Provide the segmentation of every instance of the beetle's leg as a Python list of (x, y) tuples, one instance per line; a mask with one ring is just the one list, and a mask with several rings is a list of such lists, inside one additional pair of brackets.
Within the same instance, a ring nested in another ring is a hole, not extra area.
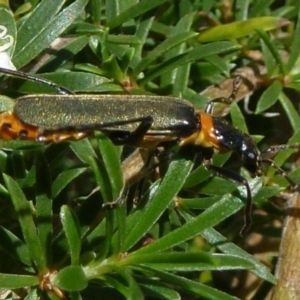
[[(95, 131), (98, 130), (109, 136), (116, 145), (131, 144), (136, 144), (141, 141), (147, 132), (150, 128), (153, 122), (153, 117), (149, 116), (127, 120), (108, 122), (101, 124), (87, 124), (72, 126), (64, 126), (60, 128), (39, 128), (39, 141), (46, 141), (50, 140), (46, 137), (50, 136), (62, 134), (75, 134), (78, 132), (82, 133)], [(137, 128), (132, 131), (119, 129), (118, 128), (114, 129), (113, 127), (116, 127), (133, 123), (140, 123)]]
[[(143, 139), (147, 132), (151, 127), (153, 123), (153, 119), (151, 116), (147, 116), (142, 118), (134, 119), (134, 122), (140, 122), (140, 123), (136, 129), (132, 131), (123, 131), (123, 133), (122, 134), (120, 129), (120, 131), (116, 131), (112, 130), (108, 135), (116, 145), (133, 144), (138, 145)], [(132, 123), (132, 120), (127, 123), (127, 124)], [(104, 130), (99, 130), (105, 132), (106, 134), (105, 128)]]
[(240, 232), (241, 237), (242, 235), (243, 237), (248, 230), (251, 224), (252, 220), (252, 199), (251, 190), (248, 182), (245, 178), (240, 175), (239, 174), (227, 169), (213, 165), (209, 163), (206, 163), (205, 166), (207, 169), (217, 176), (227, 179), (231, 180), (239, 184), (243, 185), (246, 189), (247, 196), (244, 211), (244, 224)]
[(233, 88), (231, 94), (227, 97), (221, 97), (213, 99), (210, 101), (208, 103), (204, 111), (205, 113), (212, 114), (214, 105), (214, 103), (222, 103), (230, 105), (234, 100), (238, 91), (239, 88), (242, 82), (242, 77), (240, 76), (236, 76), (233, 80)]

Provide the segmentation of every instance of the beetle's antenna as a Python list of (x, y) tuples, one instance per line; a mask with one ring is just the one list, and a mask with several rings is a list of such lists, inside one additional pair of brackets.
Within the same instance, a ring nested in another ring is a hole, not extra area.
[(32, 75), (31, 74), (4, 68), (1, 68), (0, 66), (0, 73), (20, 78), (47, 85), (54, 88), (58, 93), (64, 95), (69, 95), (74, 93), (72, 92), (66, 88), (62, 87), (59, 85), (49, 80)]

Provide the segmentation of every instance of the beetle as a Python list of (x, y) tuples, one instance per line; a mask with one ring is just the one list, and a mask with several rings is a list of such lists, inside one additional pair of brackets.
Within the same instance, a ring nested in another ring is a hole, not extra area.
[(20, 72), (0, 68), (0, 72), (49, 85), (55, 88), (60, 93), (56, 95), (43, 94), (22, 96), (16, 99), (13, 110), (0, 113), (0, 138), (7, 140), (15, 139), (34, 140), (41, 142), (59, 142), (71, 139), (77, 140), (85, 137), (95, 130), (99, 130), (108, 136), (116, 145), (131, 144), (148, 148), (156, 148), (162, 144), (175, 143), (182, 147), (190, 145), (196, 148), (202, 153), (206, 168), (216, 175), (229, 179), (245, 186), (247, 194), (244, 217), (244, 225), (241, 231), (241, 236), (247, 231), (251, 223), (252, 198), (250, 186), (246, 179), (239, 174), (230, 170), (213, 165), (211, 161), (214, 151), (223, 153), (231, 151), (238, 153), (245, 168), (254, 176), (262, 176), (262, 163), (271, 161), (263, 159), (254, 140), (247, 134), (229, 124), (221, 117), (216, 117), (212, 115), (214, 103), (218, 102), (230, 104), (234, 98), (242, 81), (241, 77), (236, 77), (233, 81), (233, 88), (229, 97), (223, 97), (211, 100), (207, 105), (204, 111), (198, 110), (189, 102), (181, 98), (143, 95), (96, 95), (90, 94), (76, 95), (50, 81)]

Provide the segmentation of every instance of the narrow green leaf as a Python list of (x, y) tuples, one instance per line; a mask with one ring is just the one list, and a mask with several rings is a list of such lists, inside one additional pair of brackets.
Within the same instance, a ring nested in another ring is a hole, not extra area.
[[(183, 66), (178, 69), (176, 69), (169, 73), (164, 74), (161, 79), (162, 87), (170, 85), (174, 83), (174, 87), (175, 91), (171, 94), (176, 95), (180, 95), (186, 88), (188, 83), (190, 70), (190, 64), (186, 64), (188, 65)], [(170, 36), (175, 36), (180, 33), (187, 32), (191, 32), (191, 26), (195, 16), (195, 12), (187, 14), (182, 18), (179, 21), (176, 25), (172, 30)], [(185, 52), (187, 48), (187, 43), (181, 43), (176, 47), (166, 53), (165, 59), (169, 59)]]
[[(121, 168), (120, 153), (119, 149), (114, 145), (110, 139), (102, 134), (99, 134), (98, 145), (104, 164), (106, 174), (110, 184), (111, 190), (111, 197), (110, 202), (114, 201), (116, 203), (120, 204), (125, 201), (123, 193), (124, 193), (124, 182), (122, 170)], [(115, 253), (119, 253), (125, 238), (126, 220), (126, 206), (117, 205), (116, 213), (118, 225), (118, 236), (119, 240), (116, 248), (112, 250), (114, 254)], [(112, 231), (114, 227), (114, 222), (113, 213), (112, 211), (107, 214), (107, 228), (106, 226), (107, 233)], [(107, 234), (107, 246), (109, 249), (110, 239), (110, 235)]]
[[(284, 65), (280, 54), (278, 50), (275, 46), (266, 32), (261, 29), (257, 29), (256, 31), (260, 37), (264, 42), (273, 56), (274, 59), (278, 66), (280, 74), (283, 76), (286, 74), (285, 66)], [(274, 70), (272, 70), (268, 69), (269, 74), (273, 76)], [(268, 64), (265, 66), (272, 66), (269, 62), (270, 58), (268, 56), (267, 58)]]
[(120, 14), (119, 1), (120, 0), (109, 0), (111, 1), (107, 1), (106, 4), (105, 15), (107, 22), (109, 22), (115, 18)]
[[(235, 12), (235, 16), (236, 20), (245, 20), (249, 18), (249, 5), (250, 5), (249, 1), (239, 0), (237, 0), (235, 4), (235, 6), (237, 9)], [(212, 8), (206, 8), (209, 10)]]
[(36, 178), (35, 182), (36, 190), (36, 213), (38, 222), (37, 229), (39, 233), (39, 237), (43, 251), (45, 254), (47, 261), (47, 266), (51, 262), (52, 256), (52, 252), (51, 241), (53, 232), (52, 221), (52, 204), (51, 185), (52, 181), (51, 181), (49, 168), (47, 160), (42, 152), (36, 152)]
[(120, 197), (120, 193), (123, 187), (123, 176), (121, 167), (120, 154), (116, 147), (109, 138), (101, 134), (99, 138), (98, 146), (101, 153), (102, 158), (104, 162), (107, 173), (110, 180), (113, 192), (113, 199), (116, 200)]
[(255, 114), (259, 114), (265, 111), (269, 108), (276, 103), (282, 90), (282, 86), (280, 82), (276, 80), (266, 89), (260, 98), (256, 108)]
[(288, 144), (292, 144), (299, 143), (300, 141), (300, 128), (293, 134), (292, 138), (291, 136), (288, 142)]
[(219, 25), (208, 29), (200, 33), (198, 39), (199, 42), (210, 42), (224, 40), (230, 40), (235, 39), (254, 34), (257, 29), (268, 31), (276, 29), (289, 24), (288, 20), (276, 17), (272, 17), (266, 16), (268, 17), (261, 17), (250, 19), (243, 21), (231, 22), (233, 23)]
[(272, 53), (267, 45), (262, 38), (260, 41), (261, 48), (264, 59), (265, 64), (268, 73), (267, 76), (270, 77), (276, 76), (278, 72), (278, 68), (276, 66), (276, 62)]
[(239, 107), (236, 102), (235, 102), (230, 105), (230, 113), (233, 126), (237, 128), (245, 133), (248, 133), (248, 129), (246, 124), (245, 119)]
[(172, 58), (160, 64), (144, 76), (146, 77), (141, 80), (141, 83), (145, 83), (159, 76), (164, 73), (172, 70), (180, 66), (206, 58), (206, 57), (227, 52), (238, 50), (239, 46), (233, 43), (229, 42), (217, 42), (209, 44), (197, 46), (192, 50), (188, 51), (185, 53)]
[(84, 173), (87, 169), (88, 168), (76, 168), (74, 169), (66, 170), (59, 174), (57, 178), (54, 181), (52, 185), (52, 197), (55, 198), (59, 195), (66, 186), (79, 176)]
[(130, 273), (131, 272), (122, 272), (122, 277), (126, 280), (128, 288), (127, 291), (126, 299), (133, 299), (131, 300), (138, 299), (143, 299), (144, 297), (144, 295), (139, 284), (136, 280)]
[(103, 3), (102, 0), (91, 0), (90, 2), (92, 18), (93, 22), (93, 24), (100, 24), (102, 15), (102, 7)]
[(96, 181), (101, 190), (101, 193), (105, 203), (113, 201), (112, 191), (110, 181), (107, 174), (105, 167), (102, 161), (96, 157), (95, 157), (89, 156), (91, 157), (86, 157), (86, 161), (85, 161), (90, 167), (93, 170)]
[(293, 77), (295, 76), (291, 76), (291, 80), (293, 80), (293, 82), (291, 82), (284, 86), (287, 88), (289, 88), (294, 89), (294, 90), (299, 92), (300, 90), (300, 84), (297, 82), (295, 81), (298, 80)]
[(232, 182), (227, 179), (218, 177), (219, 176), (213, 176), (211, 173), (212, 180), (208, 180), (201, 189), (201, 193), (209, 195), (219, 195), (221, 196), (227, 194), (231, 194), (235, 189), (236, 191), (236, 183)]
[(142, 15), (158, 6), (162, 5), (167, 1), (165, 0), (154, 0), (150, 1), (146, 0), (142, 0), (137, 3), (137, 4), (130, 7), (126, 10), (119, 14), (115, 14), (116, 17), (109, 19), (107, 26), (110, 28), (114, 28), (141, 15)]
[(123, 280), (117, 280), (116, 281), (115, 276), (106, 276), (106, 279), (108, 283), (108, 285), (113, 287), (121, 293), (127, 299), (144, 299), (144, 295), (143, 294), (141, 288), (139, 284), (132, 275), (131, 273), (126, 270), (122, 268), (116, 268), (116, 267), (112, 269), (114, 272), (119, 274), (122, 278), (121, 279)]
[(288, 62), (286, 66), (287, 75), (291, 70), (292, 70), (297, 61), (299, 57), (300, 47), (300, 6), (298, 6), (298, 13), (296, 26), (292, 35), (291, 35), (293, 39), (291, 44), (289, 47), (289, 51)]
[(81, 248), (81, 238), (80, 229), (77, 217), (76, 216), (73, 212), (68, 206), (65, 205), (61, 207), (60, 217), (66, 237), (69, 245), (71, 260), (72, 265), (75, 266), (79, 265), (79, 259)]
[(153, 25), (151, 29), (152, 32), (157, 33), (160, 35), (167, 36), (170, 34), (171, 30), (171, 28), (162, 22), (161, 22), (154, 20), (153, 23)]
[(14, 104), (14, 100), (10, 98), (3, 95), (1, 95), (0, 98), (0, 111), (12, 111), (13, 109)]
[(117, 2), (119, 3), (120, 11), (121, 12), (125, 11), (125, 10), (129, 9), (133, 6), (139, 2), (139, 0), (128, 0), (124, 1), (120, 0)]
[[(59, 67), (69, 60), (72, 60), (76, 54), (80, 52), (83, 48), (87, 46), (89, 42), (89, 36), (84, 35), (86, 36), (71, 37), (73, 38), (69, 39), (59, 47), (55, 54), (55, 55), (48, 56), (50, 57), (45, 61), (46, 67), (50, 65), (51, 69), (55, 69)], [(81, 77), (84, 78), (84, 76)]]
[(187, 178), (186, 182), (185, 180), (184, 188), (187, 189), (199, 184), (207, 179), (213, 175), (207, 170), (207, 169), (202, 166), (199, 166), (199, 167), (191, 172)]
[(149, 32), (153, 23), (154, 18), (152, 15), (151, 17), (144, 19), (140, 20), (140, 22), (137, 26), (135, 36), (139, 39), (141, 43), (138, 45), (133, 45), (134, 50), (135, 48), (134, 54), (130, 63), (130, 67), (134, 70), (139, 63), (140, 63), (142, 59), (142, 55), (143, 47), (149, 34)]
[(113, 55), (109, 55), (111, 56), (102, 63), (102, 67), (106, 76), (112, 78), (114, 78), (116, 81), (121, 82), (123, 81), (124, 77), (123, 73), (118, 63), (117, 58)]
[(40, 143), (35, 141), (17, 140), (10, 140), (6, 141), (1, 141), (2, 143), (2, 148), (4, 148), (12, 150), (17, 150), (32, 149), (43, 148), (44, 146), (44, 145)]
[(186, 178), (190, 171), (192, 166), (192, 162), (181, 159), (183, 160), (173, 161), (170, 165), (168, 171), (161, 183), (159, 188), (153, 198), (145, 209), (142, 218), (138, 221), (136, 223), (129, 233), (126, 239), (124, 246), (126, 250), (130, 248), (144, 236), (150, 228), (154, 225), (157, 220), (165, 210), (180, 190)]
[(178, 300), (182, 299), (180, 293), (173, 289), (171, 286), (169, 287), (165, 285), (161, 282), (156, 280), (149, 280), (147, 277), (140, 285), (145, 293), (148, 297), (155, 297), (159, 299), (171, 299)]
[[(31, 266), (31, 258), (29, 254), (27, 246), (16, 236), (11, 232), (4, 228), (4, 227), (0, 226), (0, 237), (1, 243), (0, 247), (2, 248), (2, 251), (6, 252), (10, 255), (15, 259), (28, 266)], [(1, 284), (1, 279), (0, 281), (0, 286)]]
[(166, 272), (147, 268), (148, 267), (142, 267), (138, 269), (153, 273), (153, 276), (159, 277), (162, 281), (166, 281), (172, 283), (172, 285), (182, 289), (182, 290), (191, 292), (197, 295), (201, 296), (206, 299), (217, 300), (239, 300), (238, 298), (229, 295), (223, 292), (213, 288), (207, 285), (202, 284), (198, 282), (188, 279)]
[(40, 241), (37, 234), (37, 229), (35, 226), (33, 213), (28, 202), (19, 186), (12, 178), (5, 174), (3, 174), (4, 181), (9, 192), (18, 217), (22, 232), (32, 259), (35, 263), (36, 267), (41, 271), (46, 268), (46, 259), (41, 246)]
[(58, 1), (60, 0), (46, 1), (45, 0), (40, 2), (40, 3), (32, 12), (29, 18), (28, 18), (23, 22), (18, 31), (18, 39), (16, 47), (16, 51), (15, 55), (17, 55), (21, 52), (24, 47), (29, 44), (31, 40), (35, 38), (40, 32), (42, 27), (41, 26), (45, 27), (49, 25), (56, 15), (60, 10), (64, 4), (66, 0)]
[(26, 174), (25, 164), (24, 159), (24, 154), (19, 151), (14, 151), (13, 153), (12, 151), (8, 157), (11, 159), (12, 167), (12, 173), (14, 177), (18, 179), (25, 178)]
[[(250, 5), (252, 6), (251, 10), (249, 10), (249, 15), (250, 13), (251, 18), (257, 16), (261, 15), (265, 15), (266, 12), (269, 7), (273, 4), (274, 0), (267, 0), (262, 2), (260, 1), (256, 2)], [(240, 3), (243, 2), (247, 2), (247, 1), (240, 1)], [(247, 9), (250, 9), (248, 8), (249, 4), (249, 0), (248, 3)]]
[[(96, 89), (105, 83), (109, 83), (110, 80), (105, 77), (89, 73), (83, 72), (57, 72), (53, 73), (38, 74), (38, 76), (48, 79), (74, 92), (87, 92)], [(24, 93), (53, 93), (53, 88), (46, 85), (42, 85), (38, 83), (28, 81), (21, 86), (19, 90)]]
[(76, 155), (82, 162), (87, 163), (88, 163), (90, 157), (97, 157), (97, 156), (89, 140), (88, 139), (84, 139), (80, 141), (71, 142), (71, 147), (74, 152)]
[(128, 35), (113, 35), (111, 34), (107, 36), (107, 42), (114, 44), (127, 45), (142, 45), (141, 39), (140, 41), (136, 36)]
[(166, 235), (161, 238), (153, 243), (147, 246), (136, 251), (135, 253), (138, 254), (156, 253), (170, 248), (181, 243), (190, 239), (199, 234), (203, 230), (214, 226), (219, 223), (223, 220), (237, 211), (241, 208), (243, 204), (241, 200), (237, 198), (230, 195), (225, 195), (219, 202), (209, 208), (204, 212), (198, 216), (192, 221), (186, 224)]
[(34, 3), (33, 2), (35, 3), (39, 0), (31, 0), (31, 2), (27, 2), (19, 6), (16, 10), (14, 14), (15, 18), (19, 17), (19, 15), (25, 14), (29, 12), (32, 8), (33, 6), (37, 6), (32, 4)]
[(292, 127), (294, 132), (298, 131), (300, 127), (300, 118), (299, 114), (296, 110), (290, 99), (283, 93), (282, 92), (279, 96), (279, 100), (281, 104), (287, 115)]
[[(82, 11), (86, 4), (87, 4), (87, 0), (77, 0), (70, 5), (66, 8), (58, 15), (53, 18), (54, 14), (52, 15), (50, 20), (45, 24), (43, 19), (48, 20), (48, 12), (46, 4), (51, 3), (59, 7), (64, 3), (61, 1), (49, 1), (42, 1), (45, 6), (41, 13), (38, 5), (35, 15), (36, 18), (32, 19), (30, 17), (30, 22), (32, 22), (32, 26), (28, 23), (23, 25), (20, 31), (25, 36), (29, 26), (34, 29), (33, 36), (27, 41), (21, 43), (17, 43), (15, 54), (13, 60), (17, 67), (19, 68), (23, 66), (29, 62), (48, 46), (73, 22)], [(41, 25), (46, 24), (41, 29)]]
[(188, 208), (200, 210), (204, 210), (215, 204), (217, 202), (221, 200), (222, 196), (206, 196), (208, 197), (198, 198), (182, 198), (178, 201), (180, 201), (180, 206), (184, 208)]
[(187, 272), (210, 270), (242, 269), (249, 269), (253, 268), (253, 264), (247, 260), (240, 257), (221, 254), (211, 254), (206, 252), (188, 253), (177, 253), (173, 252), (169, 253), (159, 253), (153, 252), (152, 254), (144, 255), (136, 255), (134, 254), (130, 255), (123, 260), (122, 263), (127, 264), (142, 264), (146, 266), (160, 270), (180, 272), (180, 271)]
[(205, 59), (207, 63), (211, 64), (213, 68), (214, 66), (216, 70), (218, 70), (226, 76), (230, 77), (231, 76), (230, 74), (231, 68), (228, 64), (228, 61), (223, 58), (225, 57), (221, 57), (217, 55), (212, 55), (214, 56), (210, 56)]
[(276, 283), (275, 277), (271, 274), (270, 270), (266, 266), (244, 250), (240, 248), (234, 244), (230, 242), (223, 236), (214, 229), (211, 228), (201, 232), (201, 235), (210, 243), (217, 246), (216, 247), (224, 253), (231, 255), (236, 255), (236, 256), (244, 258), (253, 264), (254, 268), (250, 271), (264, 280), (266, 280), (274, 284)]
[(136, 76), (137, 75), (141, 72), (153, 61), (159, 57), (163, 56), (166, 53), (172, 49), (177, 46), (185, 43), (189, 40), (195, 38), (198, 34), (194, 32), (182, 32), (170, 37), (161, 43), (145, 57), (143, 59), (136, 67), (134, 71)]
[(39, 284), (39, 280), (38, 276), (21, 275), (7, 274), (0, 273), (0, 287), (4, 289), (13, 289), (26, 288), (30, 286), (38, 285)]

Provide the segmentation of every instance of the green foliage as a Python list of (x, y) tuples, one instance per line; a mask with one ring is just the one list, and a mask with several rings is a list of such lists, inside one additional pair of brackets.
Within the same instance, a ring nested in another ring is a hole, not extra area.
[[(97, 133), (91, 139), (44, 145), (35, 142), (15, 141), (4, 141), (0, 156), (1, 179), (0, 184), (0, 258), (0, 288), (7, 291), (9, 296), (26, 286), (27, 299), (56, 299), (65, 295), (71, 299), (184, 299), (188, 297), (200, 299), (238, 299), (234, 294), (222, 288), (216, 274), (226, 271), (234, 276), (236, 271), (251, 272), (261, 281), (276, 283), (271, 270), (244, 249), (245, 244), (238, 234), (243, 222), (242, 213), (235, 214), (243, 208), (246, 190), (224, 179), (213, 176), (201, 165), (194, 164), (194, 154), (180, 149), (167, 165), (161, 164), (161, 178), (149, 176), (130, 186), (124, 182), (124, 160), (134, 151), (128, 147), (117, 147), (105, 136)], [(280, 7), (276, 1), (253, 0), (248, 7), (245, 1), (236, 1), (236, 6), (224, 8), (223, 1), (119, 0), (81, 0), (71, 1), (44, 0), (40, 1), (11, 1), (11, 9), (1, 3), (0, 12), (0, 25), (4, 25), (14, 42), (7, 51), (16, 67), (49, 79), (77, 93), (144, 94), (173, 95), (189, 100), (198, 108), (203, 108), (203, 95), (198, 94), (205, 88), (226, 79), (237, 68), (244, 68), (254, 65), (264, 71), (256, 77), (258, 84), (243, 96), (253, 94), (249, 108), (258, 116), (248, 116), (240, 105), (233, 104), (231, 111), (232, 124), (244, 131), (266, 137), (262, 146), (266, 148), (272, 143), (286, 143), (291, 136), (293, 143), (299, 142), (300, 117), (295, 107), (296, 101), (288, 97), (285, 88), (299, 91), (300, 11), (298, 1), (283, 1)], [(249, 234), (256, 232), (267, 238), (281, 236), (273, 222), (281, 220), (282, 214), (270, 201), (289, 185), (286, 181), (275, 174), (272, 168), (267, 173), (268, 185), (260, 178), (251, 179), (247, 172), (242, 173), (249, 181), (256, 205), (266, 214), (255, 214)], [(8, 85), (7, 78), (2, 76), (1, 111), (11, 111), (14, 97), (25, 93), (55, 93), (52, 88), (40, 84), (13, 79)], [(230, 155), (216, 155), (213, 160), (216, 165), (239, 169)], [(282, 151), (275, 160), (278, 165), (283, 165), (294, 151)], [(280, 111), (281, 117), (268, 118), (268, 114)], [(107, 208), (116, 201), (123, 204), (113, 209)], [(263, 86), (260, 96), (255, 91)], [(297, 179), (297, 170), (290, 177)], [(279, 129), (279, 138), (273, 133)]]

